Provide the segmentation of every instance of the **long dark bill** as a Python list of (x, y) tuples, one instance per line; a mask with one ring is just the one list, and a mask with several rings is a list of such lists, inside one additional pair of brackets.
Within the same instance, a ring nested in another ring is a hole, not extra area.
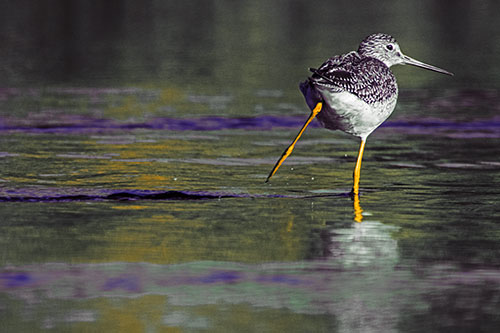
[(450, 72), (432, 65), (427, 64), (417, 60), (405, 55), (402, 56), (405, 65), (406, 64), (416, 66), (422, 68), (436, 72), (437, 72), (448, 75), (453, 76), (454, 74)]

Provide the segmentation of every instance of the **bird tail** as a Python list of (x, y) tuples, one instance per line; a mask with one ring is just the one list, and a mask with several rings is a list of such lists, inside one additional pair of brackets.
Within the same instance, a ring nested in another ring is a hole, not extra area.
[(303, 82), (299, 83), (299, 88), (303, 95), (310, 110), (313, 110), (319, 102), (322, 102), (322, 98), (318, 91), (316, 89), (311, 79), (312, 78), (309, 78)]

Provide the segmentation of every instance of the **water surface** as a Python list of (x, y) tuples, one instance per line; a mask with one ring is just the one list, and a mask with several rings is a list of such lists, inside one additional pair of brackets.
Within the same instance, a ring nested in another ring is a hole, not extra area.
[[(42, 19), (25, 30), (44, 31), (27, 38), (14, 19), (1, 20), (6, 28), (6, 44), (21, 43), (1, 59), (0, 118), (0, 331), (211, 331), (300, 332), (495, 331), (500, 323), (500, 235), (498, 231), (500, 179), (500, 99), (495, 53), (494, 4), (458, 5), (451, 10), (424, 0), (419, 7), (408, 3), (397, 8), (378, 6), (359, 12), (346, 5), (342, 15), (319, 0), (317, 11), (302, 2), (242, 2), (238, 4), (206, 1), (188, 5), (149, 2), (140, 8), (126, 1), (99, 8), (118, 14), (102, 35), (87, 27), (106, 25), (93, 6), (76, 1), (48, 14), (56, 22), (75, 12), (89, 14), (64, 26), (79, 38), (73, 39)], [(401, 91), (395, 114), (368, 139), (363, 164), (359, 202), (349, 195), (359, 141), (345, 134), (324, 130), (314, 123), (270, 183), (264, 182), (273, 165), (309, 115), (296, 84), (332, 52), (349, 50), (374, 29), (395, 34), (408, 54), (457, 73), (453, 79), (412, 68), (395, 68)], [(21, 22), (46, 5), (41, 1), (37, 8), (16, 7), (9, 12)], [(372, 25), (345, 28), (342, 20), (360, 14)], [(480, 44), (486, 30), (492, 52), (470, 53), (474, 45)], [(469, 22), (469, 32), (460, 42), (451, 36), (463, 26), (455, 22)], [(417, 11), (433, 25), (407, 24)], [(461, 49), (470, 61), (464, 64), (450, 50)], [(48, 51), (35, 58), (34, 46)], [(437, 19), (447, 9), (447, 19)]]

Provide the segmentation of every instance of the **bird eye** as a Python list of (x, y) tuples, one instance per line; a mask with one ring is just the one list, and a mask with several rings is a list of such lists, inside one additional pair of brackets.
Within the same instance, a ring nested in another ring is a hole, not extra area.
[(385, 47), (389, 50), (392, 51), (393, 49), (393, 45), (391, 44), (389, 44)]

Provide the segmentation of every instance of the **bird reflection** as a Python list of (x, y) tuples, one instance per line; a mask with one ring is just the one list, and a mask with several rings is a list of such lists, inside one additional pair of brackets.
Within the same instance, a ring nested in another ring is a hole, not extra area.
[(360, 223), (362, 222), (363, 218), (362, 214), (363, 210), (361, 207), (360, 202), (359, 195), (357, 194), (356, 193), (353, 197), (354, 218), (354, 221)]

